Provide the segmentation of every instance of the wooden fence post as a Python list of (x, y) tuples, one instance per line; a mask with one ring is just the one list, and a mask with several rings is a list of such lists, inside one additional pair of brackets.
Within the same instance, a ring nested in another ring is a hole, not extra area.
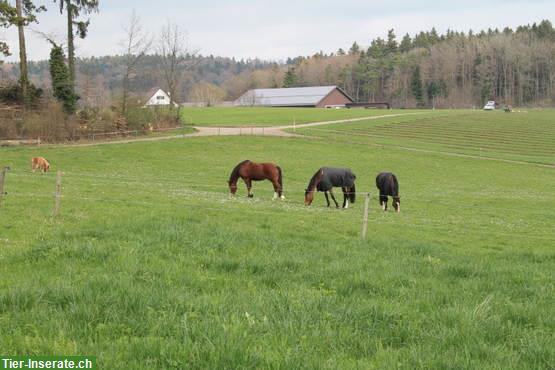
[(61, 186), (62, 184), (62, 172), (58, 170), (57, 175), (56, 184), (55, 201), (53, 215), (56, 216), (59, 214), (61, 200), (62, 190)]
[(368, 212), (369, 208), (370, 194), (366, 192), (365, 199), (363, 215), (362, 232), (362, 239), (365, 240), (367, 235), (368, 221)]
[(5, 195), (8, 193), (4, 192), (4, 186), (6, 174), (10, 169), (10, 167), (4, 167), (0, 172), (0, 203)]

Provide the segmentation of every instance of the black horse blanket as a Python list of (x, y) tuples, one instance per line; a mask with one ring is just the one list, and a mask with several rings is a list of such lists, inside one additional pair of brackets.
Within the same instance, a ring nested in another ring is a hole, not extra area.
[(344, 168), (340, 168), (322, 167), (323, 175), (320, 181), (317, 186), (317, 190), (322, 192), (326, 191), (330, 191), (334, 187), (353, 187), (356, 177), (354, 173), (350, 169)]

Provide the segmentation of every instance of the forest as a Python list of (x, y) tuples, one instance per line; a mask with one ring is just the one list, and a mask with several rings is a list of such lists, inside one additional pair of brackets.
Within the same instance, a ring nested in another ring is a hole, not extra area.
[[(183, 77), (178, 90), (180, 100), (210, 104), (225, 100), (233, 100), (250, 88), (339, 85), (357, 101), (388, 101), (395, 107), (412, 107), (465, 108), (479, 106), (486, 100), (496, 100), (516, 106), (551, 106), (555, 100), (555, 30), (550, 21), (544, 19), (541, 23), (500, 30), (483, 30), (477, 33), (450, 31), (440, 35), (433, 27), (430, 31), (423, 31), (413, 36), (405, 35), (399, 39), (393, 30), (388, 31), (386, 37), (373, 39), (365, 49), (355, 42), (347, 51), (341, 48), (331, 53), (319, 52), (311, 56), (300, 56), (280, 62), (257, 60), (236, 60), (232, 58), (196, 55), (183, 56), (190, 61), (183, 68)], [(89, 105), (105, 105), (121, 94), (126, 57), (121, 55), (77, 59), (77, 88), (82, 99)], [(158, 68), (161, 56), (155, 52), (142, 58), (130, 86), (131, 92), (143, 100), (153, 87), (166, 88)], [(30, 80), (47, 91), (50, 81), (48, 61), (29, 62)], [(17, 80), (20, 71), (17, 64), (7, 63), (2, 68), (4, 79)]]

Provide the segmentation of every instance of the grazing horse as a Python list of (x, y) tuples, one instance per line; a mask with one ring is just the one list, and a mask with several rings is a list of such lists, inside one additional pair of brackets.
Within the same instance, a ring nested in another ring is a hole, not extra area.
[(354, 203), (356, 198), (356, 193), (355, 182), (356, 176), (350, 169), (342, 168), (321, 167), (314, 175), (311, 179), (305, 192), (305, 205), (310, 206), (314, 198), (314, 194), (316, 190), (324, 193), (329, 208), (330, 204), (328, 196), (328, 191), (338, 209), (339, 206), (333, 194), (332, 189), (334, 187), (341, 187), (344, 195), (343, 204), (343, 208), (348, 208), (349, 202)]
[(233, 170), (228, 181), (230, 192), (230, 196), (234, 196), (237, 190), (237, 182), (239, 178), (243, 179), (247, 187), (248, 193), (248, 197), (252, 198), (254, 195), (251, 191), (252, 185), (252, 181), (257, 181), (268, 180), (272, 182), (275, 191), (273, 199), (279, 198), (283, 200), (285, 198), (283, 194), (282, 171), (280, 167), (271, 163), (256, 163), (249, 160), (245, 160), (237, 165)]
[(377, 175), (376, 180), (376, 185), (379, 190), (379, 199), (380, 205), (385, 212), (387, 209), (388, 196), (391, 196), (393, 200), (393, 207), (395, 208), (396, 212), (400, 212), (400, 208), (399, 185), (396, 176), (392, 173), (386, 172), (382, 172)]
[(32, 167), (32, 171), (35, 172), (36, 169), (38, 169), (44, 173), (46, 173), (50, 168), (50, 164), (45, 158), (41, 157), (33, 157), (31, 163)]

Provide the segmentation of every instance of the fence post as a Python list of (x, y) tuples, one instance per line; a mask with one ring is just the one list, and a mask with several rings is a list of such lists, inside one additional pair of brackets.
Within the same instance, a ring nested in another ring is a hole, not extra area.
[(367, 235), (368, 221), (368, 212), (369, 208), (370, 194), (366, 192), (365, 199), (363, 215), (362, 232), (362, 239), (365, 240)]
[(53, 215), (56, 216), (59, 214), (61, 198), (62, 187), (61, 189), (62, 181), (62, 172), (58, 170), (57, 175), (56, 184), (55, 201)]
[(6, 174), (10, 169), (10, 167), (4, 167), (0, 173), (0, 203), (1, 203), (4, 196), (8, 194), (5, 192), (4, 191), (4, 186)]

